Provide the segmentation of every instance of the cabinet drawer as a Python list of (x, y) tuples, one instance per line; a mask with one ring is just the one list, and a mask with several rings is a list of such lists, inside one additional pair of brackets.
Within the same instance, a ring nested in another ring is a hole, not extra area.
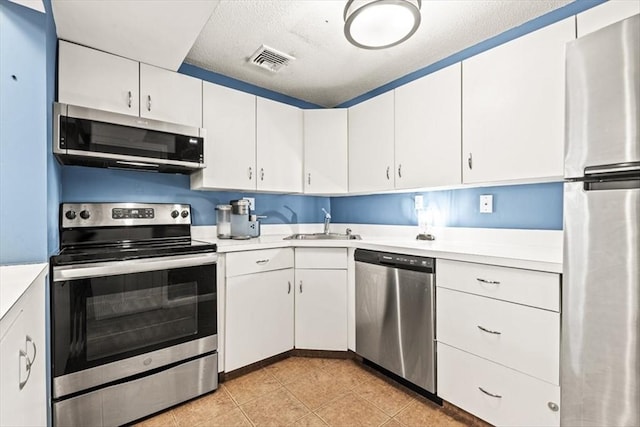
[[(556, 405), (560, 404), (560, 387), (537, 379), (438, 342), (437, 364), (438, 378), (438, 396), (497, 426), (560, 426), (560, 413)], [(494, 393), (495, 397), (485, 393)]]
[(437, 259), (437, 270), (436, 283), (438, 287), (443, 287), (503, 300), (560, 312), (560, 278), (558, 274), (472, 263)]
[(278, 248), (274, 249), (270, 249), (240, 252), (230, 253), (226, 255), (226, 276), (230, 277), (259, 272), (275, 270), (286, 268), (293, 268), (294, 264), (294, 256), (292, 248)]
[(437, 290), (437, 340), (552, 383), (559, 384), (559, 332), (560, 318), (558, 313), (552, 312), (441, 288)]
[(347, 269), (347, 248), (295, 248), (295, 264), (296, 268), (319, 269)]

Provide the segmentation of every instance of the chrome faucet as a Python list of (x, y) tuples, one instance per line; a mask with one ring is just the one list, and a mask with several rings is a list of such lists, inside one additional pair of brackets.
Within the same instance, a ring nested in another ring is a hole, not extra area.
[(323, 208), (322, 207), (322, 211), (323, 211), (325, 215), (324, 222), (324, 234), (329, 234), (330, 225), (331, 217), (330, 213), (328, 212)]

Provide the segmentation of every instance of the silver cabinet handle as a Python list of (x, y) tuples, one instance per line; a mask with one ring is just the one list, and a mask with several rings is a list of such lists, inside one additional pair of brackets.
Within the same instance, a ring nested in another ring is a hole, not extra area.
[(548, 406), (551, 411), (556, 412), (559, 410), (559, 405), (554, 402), (548, 402)]
[(386, 177), (389, 181), (390, 177), (390, 168), (391, 167), (387, 166), (386, 171)]
[(308, 185), (311, 185), (311, 173), (308, 173)]
[(288, 281), (288, 290), (287, 294), (290, 294), (291, 290), (291, 283), (292, 282)]
[(128, 91), (128, 108), (131, 108), (132, 104), (132, 92), (130, 91)]
[(147, 105), (148, 111), (151, 111), (151, 97), (149, 94), (147, 97)]
[(300, 281), (299, 286), (299, 292), (301, 293), (303, 292), (303, 288), (302, 287), (303, 283), (304, 282)]
[(492, 284), (499, 285), (500, 283), (500, 281), (496, 281), (488, 280), (480, 278), (476, 278), (477, 281), (481, 283), (488, 284)]
[(269, 262), (271, 260), (269, 259), (263, 259), (259, 260), (256, 260), (256, 263), (260, 265), (263, 265)]
[(248, 170), (248, 179), (251, 180), (252, 180), (253, 170), (252, 172), (252, 167), (249, 167)]
[(399, 178), (402, 178), (401, 170), (402, 166), (401, 163), (398, 167), (398, 174)]
[(491, 393), (485, 390), (481, 387), (478, 387), (479, 390), (485, 394), (492, 397), (497, 398), (502, 398), (502, 396), (497, 394)]
[[(27, 372), (26, 377), (24, 381), (20, 380), (22, 376), (20, 371), (21, 363), (19, 363), (19, 390), (23, 389), (27, 383), (30, 377), (31, 371), (32, 366), (35, 361), (37, 353), (37, 348), (35, 343), (30, 336), (26, 335), (25, 340), (25, 350), (19, 349), (19, 360), (24, 357), (25, 361), (26, 371)], [(29, 358), (27, 349), (29, 342), (32, 346), (33, 350), (33, 357)]]
[(469, 169), (472, 169), (473, 162), (472, 161), (472, 153), (469, 153), (468, 160), (468, 165)]
[(260, 171), (260, 177), (261, 181), (264, 181), (264, 168), (261, 168)]
[(496, 335), (501, 335), (501, 332), (487, 329), (479, 325), (477, 325), (477, 328), (487, 333), (493, 334)]

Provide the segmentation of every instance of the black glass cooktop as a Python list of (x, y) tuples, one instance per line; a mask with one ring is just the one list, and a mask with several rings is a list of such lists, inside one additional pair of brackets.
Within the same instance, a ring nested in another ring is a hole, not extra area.
[(217, 244), (188, 239), (179, 241), (147, 242), (138, 242), (134, 243), (124, 242), (108, 245), (89, 245), (69, 246), (62, 249), (59, 254), (52, 257), (51, 261), (53, 265), (63, 265), (117, 261), (122, 261), (132, 259), (203, 253), (216, 252)]

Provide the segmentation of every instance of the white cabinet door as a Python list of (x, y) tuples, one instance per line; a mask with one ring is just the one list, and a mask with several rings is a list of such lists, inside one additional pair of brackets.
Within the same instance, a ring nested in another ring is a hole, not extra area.
[(139, 116), (139, 63), (131, 60), (60, 40), (59, 44), (58, 73), (58, 102), (98, 109), (135, 116)]
[(45, 273), (42, 273), (5, 316), (0, 331), (0, 370), (2, 377), (0, 384), (0, 426), (45, 426), (47, 421), (46, 374), (46, 366), (47, 350), (45, 344)]
[(250, 94), (207, 82), (203, 82), (203, 126), (206, 130), (205, 139), (205, 169), (191, 175), (191, 189), (213, 189), (256, 190), (256, 161), (255, 157), (256, 143), (256, 96)]
[(394, 93), (390, 91), (349, 108), (349, 192), (365, 192), (394, 189)]
[(324, 270), (296, 269), (295, 326), (295, 347), (305, 349), (347, 351), (347, 270)]
[(202, 80), (156, 67), (140, 63), (140, 117), (183, 124), (196, 127), (202, 127)]
[(577, 15), (577, 36), (580, 37), (632, 16), (640, 13), (640, 2), (636, 1), (620, 0), (610, 0), (602, 4), (587, 10)]
[(563, 176), (565, 56), (565, 44), (575, 38), (575, 20), (571, 17), (463, 61), (463, 126), (463, 182), (467, 183), (548, 178), (559, 178)]
[(294, 269), (284, 269), (227, 278), (226, 291), (226, 341), (225, 368), (228, 372), (292, 349), (294, 341)]
[(348, 109), (326, 109), (324, 110), (304, 110), (304, 192), (311, 194), (333, 194), (346, 193), (348, 189), (348, 166), (347, 162), (348, 156)]
[(461, 184), (461, 64), (458, 63), (397, 88), (395, 94), (395, 187), (401, 189)]
[(296, 107), (266, 99), (257, 97), (257, 166), (258, 170), (257, 185), (257, 190), (280, 192), (302, 192), (303, 154), (303, 122), (302, 111)]
[(501, 365), (438, 342), (437, 349), (437, 363), (438, 395), (447, 401), (496, 426), (520, 426), (527, 427), (540, 426), (551, 427), (560, 425), (560, 387), (508, 368)]

